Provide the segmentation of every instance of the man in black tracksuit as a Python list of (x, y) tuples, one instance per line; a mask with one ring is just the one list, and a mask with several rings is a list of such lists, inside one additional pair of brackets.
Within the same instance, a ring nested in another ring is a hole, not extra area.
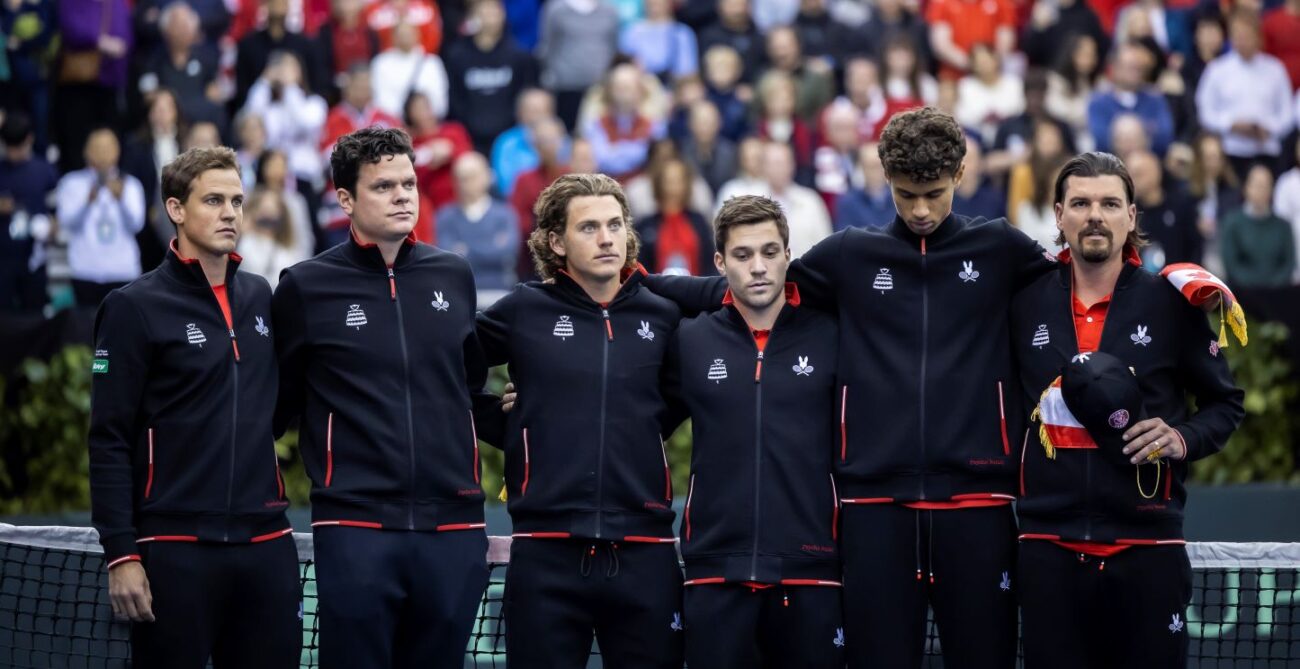
[[(880, 150), (899, 216), (880, 233), (849, 229), (825, 239), (791, 264), (790, 275), (806, 304), (838, 315), (840, 348), (837, 368), (838, 430), (834, 463), (842, 505), (840, 547), (844, 570), (844, 615), (849, 667), (919, 667), (922, 660), (927, 606), (934, 609), (947, 668), (1013, 667), (1016, 649), (1016, 603), (1011, 589), (1016, 533), (1012, 508), (1016, 470), (1011, 443), (1022, 438), (1024, 420), (1018, 406), (1006, 314), (1014, 292), (1055, 265), (1039, 246), (1004, 220), (969, 219), (951, 212), (952, 194), (961, 177), (965, 143), (959, 125), (948, 115), (928, 108), (894, 115), (881, 138)], [(678, 301), (687, 311), (718, 306), (726, 288), (723, 280), (653, 276), (650, 288)]]
[(297, 555), (284, 509), (288, 505), (272, 441), (272, 402), (278, 381), (271, 330), (271, 291), (264, 278), (238, 271), (237, 245), (243, 196), (236, 155), (228, 148), (188, 150), (163, 168), (162, 189), (168, 214), (177, 227), (177, 235), (162, 265), (106, 297), (96, 317), (89, 441), (92, 520), (104, 549), (114, 614), (132, 620), (132, 663), (136, 668), (203, 668), (211, 661), (215, 668), (297, 668), (302, 640), (302, 610)]
[(692, 469), (681, 537), (686, 567), (685, 609), (687, 666), (715, 669), (787, 668), (840, 669), (844, 666), (837, 531), (839, 502), (831, 472), (837, 408), (835, 376), (837, 325), (830, 316), (800, 306), (798, 289), (784, 280), (789, 262), (787, 223), (778, 203), (756, 195), (729, 199), (717, 216), (715, 262), (730, 284), (722, 310), (684, 322), (673, 336), (669, 359), (693, 421)]
[(529, 243), (540, 274), (555, 282), (523, 284), (479, 315), (479, 336), (490, 364), (506, 363), (520, 396), (507, 421), (505, 477), (514, 536), (503, 602), (507, 652), (511, 668), (577, 669), (586, 666), (594, 634), (607, 667), (675, 669), (682, 664), (681, 573), (674, 544), (671, 477), (662, 441), (680, 421), (670, 409), (673, 380), (662, 379), (666, 349), (681, 316), (676, 305), (644, 289), (625, 197), (617, 182), (603, 175), (575, 174), (562, 177), (545, 190), (535, 206), (538, 224)]
[[(1243, 417), (1242, 392), (1235, 385), (1206, 316), (1166, 280), (1141, 270), (1132, 182), (1122, 164), (1110, 154), (1085, 154), (1066, 164), (1056, 182), (1057, 220), (1068, 246), (1059, 270), (1040, 278), (1015, 297), (1011, 325), (1022, 390), (1030, 405), (1038, 402), (1044, 446), (1036, 423), (1021, 452), (1019, 589), (1023, 610), (1023, 642), (1027, 669), (1183, 667), (1186, 663), (1188, 640), (1184, 614), (1191, 595), (1191, 573), (1181, 530), (1188, 463), (1219, 452)], [(1106, 435), (1084, 422), (1077, 399), (1065, 419), (1060, 406), (1071, 401), (1070, 374), (1092, 374), (1106, 355), (1114, 356), (1122, 378), (1127, 369), (1135, 376), (1147, 420), (1129, 410), (1104, 410), (1101, 429), (1114, 431), (1123, 453), (1106, 453)], [(1188, 396), (1195, 397), (1196, 412), (1189, 411)]]
[(341, 204), (353, 222), (350, 240), (284, 272), (274, 298), (282, 379), (277, 429), (300, 417), (300, 444), (313, 485), (312, 505), (320, 620), (321, 666), (325, 668), (461, 667), (474, 616), (487, 581), (485, 536), (475, 416), (499, 415), (494, 396), (482, 393), (487, 371), (474, 333), (476, 291), (469, 265), (462, 257), (416, 242), (410, 232), (419, 213), (410, 141), (401, 130), (362, 129), (338, 141), (330, 161)]

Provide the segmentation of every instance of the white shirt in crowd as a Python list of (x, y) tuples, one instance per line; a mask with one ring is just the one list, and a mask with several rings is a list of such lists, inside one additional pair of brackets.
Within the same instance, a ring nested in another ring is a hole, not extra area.
[(390, 49), (377, 55), (371, 63), (371, 76), (373, 92), (373, 104), (398, 119), (403, 119), (404, 104), (410, 93), (418, 91), (427, 97), (437, 118), (445, 118), (448, 110), (448, 79), (443, 62), (438, 55), (428, 55), (419, 47), (405, 53), (395, 49)]
[(1055, 217), (1054, 206), (1050, 203), (1041, 207), (1037, 206), (1030, 201), (1024, 201), (1019, 204), (1017, 211), (1016, 227), (1040, 244), (1043, 248), (1054, 255), (1060, 251), (1061, 247), (1056, 241), (1059, 234)]
[[(1300, 166), (1291, 169), (1279, 177), (1274, 192), (1273, 210), (1276, 215), (1291, 222), (1298, 257), (1300, 257)], [(1293, 275), (1293, 283), (1300, 284), (1300, 267), (1297, 267)]]
[(979, 130), (985, 145), (991, 146), (994, 142), (998, 123), (1002, 120), (1017, 116), (1024, 111), (1025, 101), (1022, 81), (1016, 77), (1004, 74), (990, 86), (974, 76), (967, 76), (961, 79), (958, 85), (958, 102), (954, 111), (954, 116), (963, 127)]
[(285, 86), (278, 102), (272, 99), (272, 87), (265, 78), (259, 78), (250, 89), (244, 112), (260, 116), (265, 127), (267, 148), (276, 149), (285, 153), (290, 171), (298, 178), (308, 182), (317, 188), (322, 187), (324, 166), (319, 149), (320, 138), (328, 112), (327, 104), (320, 95), (309, 94), (297, 86)]
[(124, 173), (116, 174), (123, 182), (121, 198), (115, 198), (107, 184), (100, 187), (94, 198), (90, 200), (91, 191), (100, 181), (98, 174), (91, 167), (68, 173), (60, 179), (57, 189), (58, 204), (57, 211), (60, 228), (68, 243), (68, 263), (72, 279), (100, 283), (130, 282), (141, 274), (141, 264), (135, 235), (145, 225), (146, 207), (143, 187), (135, 177)]
[[(1292, 88), (1286, 69), (1278, 59), (1268, 54), (1260, 53), (1247, 61), (1234, 51), (1214, 59), (1207, 66), (1197, 87), (1195, 99), (1199, 118), (1203, 127), (1223, 137), (1223, 149), (1228, 156), (1251, 157), (1262, 154), (1277, 156), (1281, 151), (1281, 141), (1291, 129), (1293, 120)], [(1234, 122), (1255, 122), (1270, 131), (1268, 138), (1261, 140), (1229, 131)]]

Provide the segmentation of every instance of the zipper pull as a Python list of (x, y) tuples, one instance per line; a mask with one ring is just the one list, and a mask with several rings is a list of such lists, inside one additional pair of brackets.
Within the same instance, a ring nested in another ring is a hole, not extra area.
[(393, 267), (388, 267), (387, 272), (390, 288), (390, 300), (395, 302), (396, 298), (395, 276)]
[(235, 359), (237, 363), (240, 361), (240, 356), (235, 332), (232, 328), (228, 330), (229, 336), (231, 341)]
[(761, 380), (762, 363), (764, 358), (764, 351), (759, 351), (757, 355), (755, 377), (754, 381), (758, 384)]
[(925, 256), (927, 251), (926, 244), (926, 238), (922, 237), (920, 241), (920, 251), (922, 256)]
[(612, 327), (609, 314), (607, 309), (602, 308), (602, 315), (604, 319), (607, 331), (608, 342), (613, 340)]

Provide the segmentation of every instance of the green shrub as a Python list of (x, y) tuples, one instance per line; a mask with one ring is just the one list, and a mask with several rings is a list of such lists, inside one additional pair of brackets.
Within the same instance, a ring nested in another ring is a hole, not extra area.
[(89, 497), (87, 433), (89, 424), (91, 350), (85, 346), (68, 346), (46, 362), (30, 358), (23, 361), (10, 380), (0, 379), (0, 397), (4, 397), (4, 408), (0, 414), (0, 514), (48, 513), (89, 508)]

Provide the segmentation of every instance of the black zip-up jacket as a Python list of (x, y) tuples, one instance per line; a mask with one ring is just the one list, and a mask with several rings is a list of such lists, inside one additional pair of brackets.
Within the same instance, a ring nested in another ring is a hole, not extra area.
[(107, 296), (96, 316), (89, 445), (92, 516), (109, 565), (135, 556), (137, 540), (164, 539), (238, 543), (274, 538), (291, 531), (283, 511), (288, 505), (274, 449), (272, 433), (272, 404), (278, 381), (271, 327), (271, 292), (264, 278), (238, 270), (239, 256), (231, 254), (225, 284), (234, 328), (228, 328), (217, 298), (197, 261), (181, 259), (173, 247), (160, 266)]
[(788, 298), (760, 353), (753, 332), (734, 306), (684, 322), (675, 334), (669, 358), (681, 383), (683, 399), (692, 418), (693, 443), (691, 477), (681, 534), (688, 583), (743, 582), (838, 585), (840, 570), (836, 548), (839, 505), (831, 470), (838, 428), (838, 400), (836, 392), (837, 325), (830, 316), (799, 306), (798, 291), (787, 287)]
[(300, 447), (312, 483), (313, 526), (330, 524), (418, 531), (478, 529), (484, 527), (477, 438), (495, 440), (484, 427), (500, 412), (496, 398), (482, 390), (488, 373), (475, 335), (476, 289), (468, 263), (462, 257), (407, 239), (390, 269), (376, 246), (352, 239), (284, 271), (273, 299), (282, 379), (277, 431), (300, 417)]
[[(1187, 446), (1187, 457), (1182, 461), (1167, 460), (1159, 476), (1154, 465), (1142, 465), (1139, 478), (1149, 499), (1140, 495), (1134, 465), (1116, 466), (1093, 449), (1057, 449), (1055, 460), (1049, 460), (1038, 438), (1038, 423), (1033, 423), (1023, 443), (1020, 499), (1016, 508), (1024, 538), (1130, 543), (1181, 540), (1186, 492), (1183, 485), (1189, 463), (1220, 451), (1243, 417), (1243, 392), (1236, 386), (1204, 312), (1190, 304), (1168, 281), (1125, 263), (1107, 310), (1099, 350), (1117, 356), (1136, 372), (1148, 417), (1161, 418), (1181, 435)], [(1072, 311), (1071, 269), (1063, 262), (1058, 271), (1042, 277), (1015, 297), (1011, 325), (1025, 407), (1032, 408), (1078, 350)], [(1188, 394), (1196, 399), (1197, 412), (1188, 410)]]
[[(1055, 262), (1040, 246), (1003, 219), (987, 220), (950, 215), (927, 237), (916, 237), (898, 217), (881, 232), (849, 229), (831, 235), (791, 264), (789, 279), (797, 284), (805, 304), (837, 315), (841, 346), (837, 369), (840, 432), (836, 458), (836, 478), (843, 503), (947, 501), (1012, 497), (1015, 490), (1016, 465), (1010, 438), (1024, 429), (1018, 394), (1011, 392), (1015, 379), (1006, 314), (1016, 291), (1052, 268)], [(649, 287), (677, 301), (687, 312), (718, 307), (726, 287), (725, 280), (656, 276)]]
[(663, 442), (680, 420), (674, 393), (675, 383), (666, 373), (665, 356), (669, 341), (681, 317), (677, 306), (641, 287), (642, 273), (629, 275), (615, 298), (604, 308), (566, 274), (560, 273), (552, 285), (535, 282), (520, 285), (478, 316), (479, 337), (490, 365), (506, 363), (518, 393), (518, 402), (508, 416), (504, 441), (508, 507), (516, 536), (561, 538), (566, 537), (628, 541), (673, 542), (671, 478)]

